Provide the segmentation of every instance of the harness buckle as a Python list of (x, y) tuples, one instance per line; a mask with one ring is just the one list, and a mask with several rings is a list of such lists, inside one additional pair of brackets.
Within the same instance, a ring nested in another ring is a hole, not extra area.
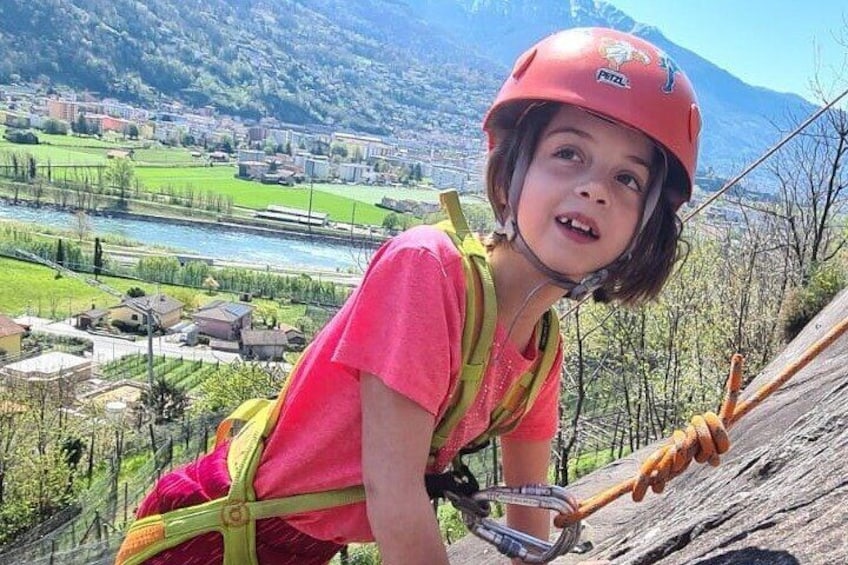
[(230, 528), (237, 528), (242, 527), (250, 521), (250, 512), (247, 504), (243, 501), (232, 501), (226, 503), (221, 509), (221, 520), (224, 525)]
[(461, 495), (451, 492), (446, 492), (446, 496), (459, 511), (468, 530), (473, 534), (496, 547), (499, 552), (510, 558), (517, 558), (527, 563), (546, 563), (572, 550), (579, 539), (581, 528), (581, 522), (576, 522), (563, 528), (557, 540), (552, 543), (511, 528), (488, 517), (490, 512), (490, 501), (550, 510), (563, 514), (569, 514), (576, 510), (574, 500), (563, 487), (546, 485), (525, 485), (518, 487), (489, 487), (470, 496)]

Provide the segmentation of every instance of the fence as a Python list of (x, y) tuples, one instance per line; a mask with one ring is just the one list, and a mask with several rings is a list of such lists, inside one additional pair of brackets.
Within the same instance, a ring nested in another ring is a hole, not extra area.
[[(148, 437), (138, 433), (110, 459), (108, 472), (93, 483), (73, 506), (67, 508), (28, 531), (26, 535), (0, 551), (0, 564), (51, 565), (61, 563), (65, 565), (85, 565), (114, 562), (114, 557), (124, 532), (133, 519), (134, 508), (161, 474), (182, 463), (192, 460), (207, 450), (210, 434), (214, 436), (214, 427), (221, 416), (215, 413), (169, 426), (155, 427), (151, 425), (147, 428)], [(120, 480), (121, 461), (126, 455), (139, 453), (151, 449), (154, 455), (128, 478)], [(122, 433), (116, 432), (116, 442), (123, 443)]]

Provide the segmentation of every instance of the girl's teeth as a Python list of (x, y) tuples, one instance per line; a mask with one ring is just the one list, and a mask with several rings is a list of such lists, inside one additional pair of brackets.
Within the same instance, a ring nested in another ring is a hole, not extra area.
[(572, 221), (572, 226), (583, 231), (590, 231), (590, 227), (588, 225), (584, 224), (578, 220), (574, 219)]

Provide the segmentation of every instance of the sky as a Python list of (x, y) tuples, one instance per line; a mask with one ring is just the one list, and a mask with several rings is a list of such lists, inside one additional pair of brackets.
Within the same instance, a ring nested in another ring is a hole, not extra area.
[[(793, 92), (815, 102), (809, 83), (819, 67), (832, 97), (848, 88), (848, 0), (605, 0), (639, 22), (655, 26), (672, 42), (694, 52), (749, 84), (783, 92)], [(841, 35), (843, 46), (837, 41)]]

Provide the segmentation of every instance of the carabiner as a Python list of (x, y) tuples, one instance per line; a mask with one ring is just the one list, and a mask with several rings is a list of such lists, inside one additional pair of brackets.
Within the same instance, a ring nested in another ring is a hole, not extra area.
[(469, 497), (448, 493), (448, 497), (462, 515), (463, 521), (470, 532), (496, 547), (499, 552), (510, 558), (517, 558), (527, 563), (546, 563), (561, 555), (569, 552), (577, 543), (581, 529), (581, 523), (577, 522), (564, 528), (554, 544), (509, 527), (489, 518), (490, 502), (499, 502), (550, 510), (565, 514), (573, 511), (571, 500), (564, 488), (550, 485), (525, 485), (520, 487), (491, 487), (478, 492)]

